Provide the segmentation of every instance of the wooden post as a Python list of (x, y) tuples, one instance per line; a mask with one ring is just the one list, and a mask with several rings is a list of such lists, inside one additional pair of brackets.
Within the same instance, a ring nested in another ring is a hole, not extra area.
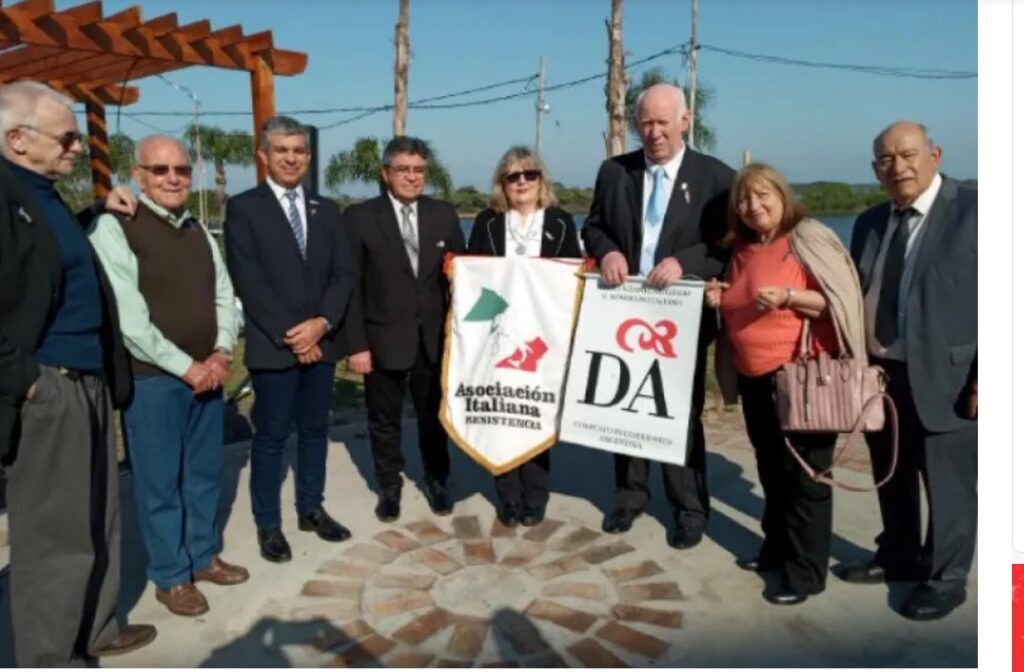
[(624, 53), (622, 47), (622, 0), (612, 0), (612, 17), (606, 24), (609, 40), (608, 78), (606, 84), (606, 107), (608, 114), (608, 131), (606, 135), (606, 155), (610, 157), (625, 153), (626, 124), (625, 113), (626, 77), (624, 69)]
[(111, 165), (109, 143), (104, 105), (87, 101), (86, 106), (88, 140), (89, 144), (90, 162), (93, 186), (93, 197), (98, 198), (104, 198), (112, 188)]
[[(262, 125), (275, 114), (274, 88), (273, 73), (269, 60), (271, 56), (270, 52), (262, 52), (254, 55), (253, 63), (254, 68), (251, 72), (252, 106), (254, 121), (254, 129), (255, 149), (259, 147), (262, 140)], [(257, 171), (257, 182), (263, 182), (266, 178), (266, 167), (257, 157), (255, 163)]]
[(695, 113), (697, 79), (697, 0), (691, 0), (691, 33), (689, 67), (689, 107), (691, 114), (691, 118), (688, 133), (688, 145), (693, 148), (696, 122), (696, 111)]
[(395, 53), (394, 84), (395, 100), (393, 118), (393, 135), (397, 137), (405, 134), (408, 98), (408, 91), (409, 35), (408, 31), (409, 15), (409, 0), (400, 0), (400, 7), (399, 18), (395, 28)]

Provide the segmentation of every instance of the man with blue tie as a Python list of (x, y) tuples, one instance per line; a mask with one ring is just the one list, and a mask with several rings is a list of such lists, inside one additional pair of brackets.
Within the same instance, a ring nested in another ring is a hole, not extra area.
[[(721, 161), (684, 146), (683, 136), (692, 120), (682, 90), (669, 84), (657, 84), (645, 90), (637, 99), (635, 122), (644, 148), (605, 160), (599, 171), (592, 205), (581, 235), (588, 254), (599, 261), (603, 282), (611, 287), (620, 284), (630, 275), (644, 275), (650, 287), (661, 288), (687, 275), (708, 279), (722, 273), (728, 252), (717, 245), (724, 234), (728, 193), (734, 172)], [(707, 346), (713, 338), (713, 315), (703, 315), (687, 441), (687, 467), (662, 464), (664, 487), (675, 512), (676, 527), (668, 534), (668, 545), (677, 548), (691, 548), (700, 542), (709, 511), (705, 461), (705, 447), (701, 414), (703, 410)], [(625, 533), (647, 505), (651, 496), (647, 487), (648, 460), (615, 455), (616, 498), (614, 510), (606, 517), (602, 528), (609, 533)]]
[(333, 388), (335, 366), (345, 350), (340, 329), (358, 276), (348, 239), (340, 223), (340, 211), (333, 201), (321, 200), (305, 193), (301, 183), (309, 167), (310, 155), (307, 129), (292, 118), (277, 115), (264, 123), (258, 156), (270, 175), (264, 183), (229, 200), (225, 226), (227, 261), (232, 281), (243, 304), (245, 319), (245, 363), (251, 375), (255, 398), (253, 414), (255, 433), (252, 445), (250, 490), (261, 555), (270, 562), (290, 561), (292, 551), (281, 529), (280, 494), (284, 443), (294, 422), (298, 433), (295, 484), (299, 530), (316, 532), (324, 541), (341, 542), (352, 535), (323, 509), (327, 443), (327, 423)]

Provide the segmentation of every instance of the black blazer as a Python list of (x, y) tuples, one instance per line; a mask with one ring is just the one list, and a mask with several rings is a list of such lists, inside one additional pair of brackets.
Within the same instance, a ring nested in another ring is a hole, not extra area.
[[(577, 258), (582, 257), (574, 219), (570, 213), (558, 208), (546, 208), (544, 215), (540, 257), (549, 257)], [(505, 220), (505, 213), (500, 213), (488, 207), (476, 216), (467, 247), (467, 253), (483, 255), (505, 256), (506, 235)]]
[(245, 364), (250, 369), (282, 370), (297, 365), (298, 359), (284, 341), (285, 333), (297, 324), (316, 316), (325, 317), (332, 326), (319, 343), (325, 363), (336, 363), (345, 353), (341, 327), (357, 280), (357, 270), (347, 235), (342, 227), (339, 209), (335, 202), (306, 194), (304, 204), (307, 223), (307, 254), (304, 260), (284, 211), (269, 185), (265, 182), (232, 198), (227, 203), (225, 234), (227, 265), (236, 292), (242, 302), (245, 315)]
[[(948, 432), (965, 428), (975, 421), (963, 417), (962, 398), (970, 383), (977, 380), (978, 280), (977, 251), (977, 191), (943, 175), (942, 185), (922, 231), (906, 306), (906, 346), (908, 373), (914, 405), (924, 427), (930, 432)], [(888, 202), (869, 209), (857, 217), (851, 241), (851, 255), (856, 263), (862, 286), (867, 292), (873, 267), (889, 221), (892, 205)]]
[[(21, 406), (29, 389), (39, 377), (39, 367), (33, 356), (60, 302), (63, 266), (58, 243), (42, 214), (4, 160), (0, 158), (0, 461), (12, 463), (20, 434), (19, 421)], [(115, 407), (122, 410), (130, 403), (133, 389), (129, 357), (121, 337), (114, 295), (99, 260), (94, 255), (93, 259), (101, 291), (101, 307), (103, 315), (101, 338), (104, 360), (104, 375)], [(77, 216), (83, 227), (87, 226), (99, 210), (91, 207)]]
[(428, 358), (433, 363), (438, 363), (443, 341), (444, 326), (450, 299), (449, 282), (443, 271), (446, 253), (464, 253), (465, 243), (456, 211), (449, 203), (422, 196), (417, 200), (417, 217), (419, 248), (418, 270), (414, 275), (390, 198), (386, 194), (348, 207), (344, 214), (344, 224), (352, 240), (361, 273), (360, 281), (345, 326), (349, 354), (370, 350), (375, 368), (404, 371), (413, 367), (421, 338)]

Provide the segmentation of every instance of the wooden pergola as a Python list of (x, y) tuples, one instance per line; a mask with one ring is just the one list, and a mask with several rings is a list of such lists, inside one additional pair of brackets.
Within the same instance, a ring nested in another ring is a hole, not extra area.
[[(0, 0), (0, 84), (23, 79), (43, 82), (85, 104), (94, 193), (103, 197), (112, 186), (105, 106), (128, 106), (139, 100), (139, 89), (127, 84), (135, 80), (196, 65), (246, 71), (250, 74), (254, 130), (258, 143), (261, 124), (275, 113), (273, 76), (302, 74), (307, 64), (307, 54), (275, 48), (271, 31), (246, 35), (238, 24), (214, 30), (207, 19), (180, 26), (175, 12), (144, 21), (139, 5), (104, 17), (101, 1), (88, 2), (57, 12), (53, 0), (24, 0), (10, 4)], [(264, 167), (256, 160), (258, 180), (265, 179)]]

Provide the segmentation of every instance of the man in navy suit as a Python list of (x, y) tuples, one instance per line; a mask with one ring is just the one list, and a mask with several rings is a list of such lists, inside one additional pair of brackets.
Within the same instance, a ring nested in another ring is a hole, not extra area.
[(293, 422), (297, 428), (296, 507), (301, 531), (315, 531), (323, 540), (339, 542), (350, 537), (350, 532), (323, 509), (328, 413), (332, 397), (335, 365), (345, 351), (340, 328), (358, 276), (348, 240), (340, 223), (340, 213), (334, 201), (317, 199), (304, 192), (301, 182), (309, 168), (310, 154), (307, 129), (292, 118), (277, 115), (264, 123), (258, 156), (270, 175), (264, 183), (229, 200), (225, 227), (228, 268), (245, 313), (245, 362), (251, 376), (255, 397), (253, 412), (255, 434), (252, 445), (250, 490), (261, 555), (270, 562), (290, 561), (292, 552), (281, 530), (280, 496), (283, 446)]

